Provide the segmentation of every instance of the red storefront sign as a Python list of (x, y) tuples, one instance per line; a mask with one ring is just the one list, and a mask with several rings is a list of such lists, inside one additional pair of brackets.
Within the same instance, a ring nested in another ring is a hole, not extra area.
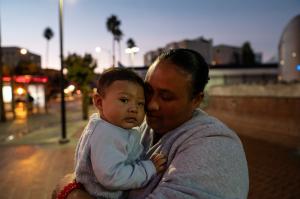
[[(13, 76), (14, 82), (19, 83), (47, 83), (48, 81), (48, 77), (42, 76), (36, 76), (24, 75), (22, 76)], [(3, 79), (4, 82), (9, 82), (11, 81), (11, 77), (9, 76), (4, 76)]]

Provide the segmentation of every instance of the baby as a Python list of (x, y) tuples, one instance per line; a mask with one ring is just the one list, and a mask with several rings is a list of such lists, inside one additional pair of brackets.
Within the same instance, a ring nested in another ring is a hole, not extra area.
[(129, 69), (121, 68), (112, 68), (103, 72), (98, 80), (97, 91), (93, 98), (94, 104), (100, 113), (91, 115), (88, 125), (85, 128), (76, 147), (75, 162), (75, 171), (76, 181), (82, 183), (87, 191), (95, 197), (102, 198), (126, 198), (126, 190), (139, 188), (147, 184), (154, 174), (163, 171), (166, 158), (161, 154), (155, 154), (148, 160), (144, 160), (140, 158), (143, 151), (143, 147), (140, 142), (140, 132), (134, 127), (138, 127), (143, 122), (145, 114), (145, 109), (144, 82), (139, 76)]

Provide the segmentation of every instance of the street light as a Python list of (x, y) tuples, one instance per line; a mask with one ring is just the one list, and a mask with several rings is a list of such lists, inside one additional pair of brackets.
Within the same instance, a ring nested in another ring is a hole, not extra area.
[(60, 73), (60, 79), (61, 85), (60, 89), (61, 97), (61, 129), (62, 131), (61, 138), (59, 141), (61, 144), (69, 142), (66, 135), (66, 112), (65, 107), (64, 88), (64, 67), (63, 44), (63, 0), (59, 0), (59, 21), (60, 39), (60, 62), (61, 66)]
[[(103, 52), (105, 52), (111, 56), (112, 55), (110, 50), (109, 50), (105, 48), (103, 48), (99, 46), (97, 46), (96, 48), (95, 46), (95, 51), (97, 55), (97, 60), (98, 66), (101, 70), (99, 71), (102, 72), (103, 68), (101, 67), (105, 67), (103, 63), (106, 61), (110, 60), (108, 59), (104, 59), (103, 55), (102, 57), (101, 54)], [(102, 61), (102, 66), (101, 64)]]
[(26, 50), (28, 49), (22, 48), (20, 51), (20, 52), (22, 55), (26, 55), (28, 51)]
[(97, 46), (95, 49), (96, 53), (100, 53), (102, 49), (100, 48), (102, 47)]
[(125, 51), (126, 54), (129, 54), (130, 58), (130, 64), (133, 65), (134, 57), (134, 56), (138, 51), (139, 53), (139, 48), (135, 46), (131, 48), (126, 48)]

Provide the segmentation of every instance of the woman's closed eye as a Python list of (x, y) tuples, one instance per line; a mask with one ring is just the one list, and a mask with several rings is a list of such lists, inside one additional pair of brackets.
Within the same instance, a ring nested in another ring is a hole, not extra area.
[(138, 106), (143, 107), (145, 106), (145, 102), (138, 102)]
[(166, 101), (170, 101), (174, 99), (175, 98), (174, 95), (167, 93), (160, 93), (160, 96), (162, 100)]
[(120, 98), (119, 100), (123, 103), (128, 103), (129, 100), (126, 98)]

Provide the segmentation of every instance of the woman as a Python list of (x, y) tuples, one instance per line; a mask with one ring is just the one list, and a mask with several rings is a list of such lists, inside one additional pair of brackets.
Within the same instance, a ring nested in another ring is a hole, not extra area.
[[(145, 149), (144, 154), (145, 158), (149, 158), (154, 153), (163, 153), (167, 158), (167, 169), (163, 173), (155, 175), (149, 183), (143, 188), (136, 190), (131, 190), (128, 198), (170, 198), (174, 199), (185, 198), (195, 199), (200, 198), (247, 198), (249, 184), (247, 163), (242, 145), (237, 135), (231, 130), (217, 119), (210, 116), (198, 108), (204, 96), (203, 92), (208, 79), (208, 65), (200, 54), (195, 51), (187, 49), (174, 49), (161, 54), (149, 68), (145, 80), (147, 85), (146, 98), (146, 123), (141, 127), (142, 135), (142, 143)], [(91, 198), (81, 188), (73, 191), (68, 195), (67, 199), (82, 198)], [(66, 185), (70, 178), (65, 178), (62, 184)]]

